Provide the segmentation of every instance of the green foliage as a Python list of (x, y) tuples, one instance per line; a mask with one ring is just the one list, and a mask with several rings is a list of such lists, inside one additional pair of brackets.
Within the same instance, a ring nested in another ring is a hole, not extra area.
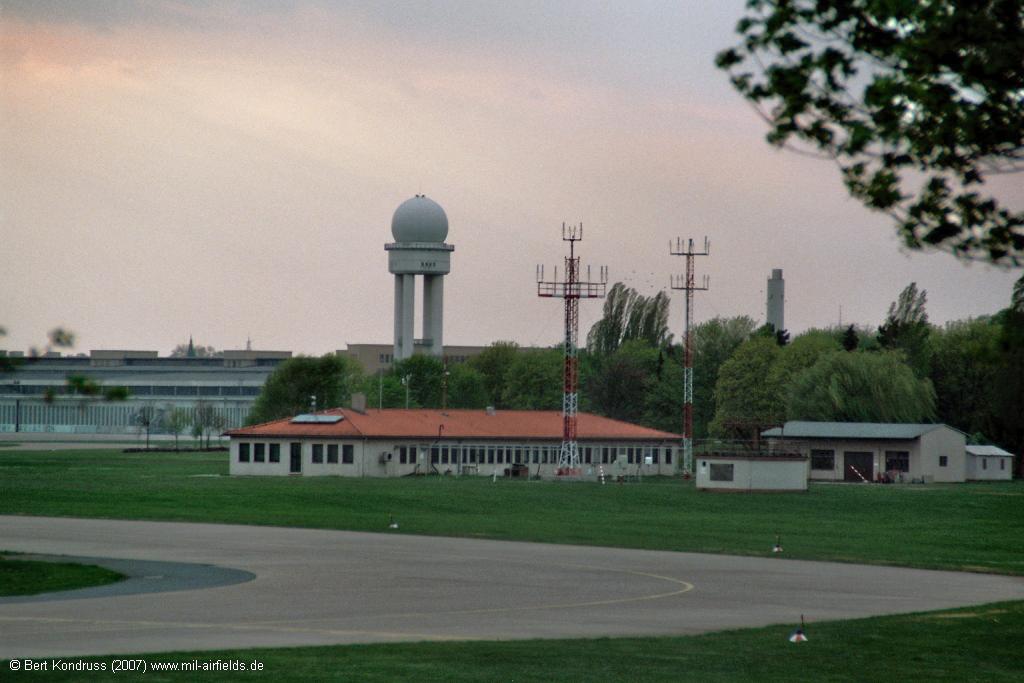
[(587, 336), (587, 348), (591, 353), (601, 355), (611, 354), (628, 340), (646, 341), (651, 347), (660, 348), (671, 343), (671, 335), (668, 330), (668, 320), (669, 296), (662, 290), (652, 297), (644, 296), (620, 282), (614, 284), (606, 296), (603, 311), (603, 317), (593, 325)]
[(994, 394), (1002, 370), (1000, 348), (1001, 327), (990, 319), (978, 318), (948, 323), (945, 327), (933, 330), (928, 340), (931, 363), (930, 377), (935, 388), (937, 400), (937, 419), (969, 433), (990, 433), (993, 429), (993, 407), (996, 401)]
[(760, 430), (780, 421), (783, 416), (783, 408), (777, 387), (770, 382), (770, 373), (781, 351), (773, 337), (755, 336), (740, 345), (735, 352), (721, 367), (715, 389), (715, 417), (708, 430), (714, 436), (749, 439), (754, 430)]
[(276, 368), (266, 381), (247, 419), (249, 425), (287, 417), (310, 410), (311, 406), (311, 397), (315, 395), (318, 408), (338, 407), (348, 401), (353, 387), (358, 379), (358, 369), (355, 361), (335, 354), (328, 354), (321, 357), (297, 356), (290, 358)]
[(503, 402), (507, 408), (516, 409), (551, 410), (561, 409), (563, 396), (562, 381), (564, 362), (564, 352), (560, 349), (522, 351), (517, 354), (508, 370)]
[(844, 350), (848, 352), (851, 352), (857, 349), (859, 345), (859, 337), (856, 331), (855, 326), (851, 324), (846, 329), (843, 334), (841, 343)]
[(590, 409), (599, 414), (616, 419), (637, 422), (643, 418), (650, 383), (656, 379), (656, 371), (660, 352), (645, 341), (628, 340), (612, 353), (596, 360), (595, 367), (584, 386)]
[(812, 366), (795, 377), (786, 390), (786, 418), (794, 420), (868, 422), (903, 422), (912, 423), (929, 422), (935, 418), (935, 393), (930, 380), (917, 378), (911, 369), (904, 364), (899, 354), (889, 353), (852, 352), (825, 354)]
[[(714, 415), (717, 398), (716, 386), (721, 365), (730, 358), (737, 348), (753, 334), (756, 324), (748, 315), (728, 318), (716, 317), (697, 325), (692, 334), (694, 349), (693, 392), (694, 398), (694, 437), (706, 438)], [(661, 409), (659, 414), (667, 414), (670, 387), (659, 388)], [(682, 347), (676, 347), (676, 353), (667, 355), (666, 365), (678, 364), (681, 369), (683, 362)], [(682, 380), (675, 386), (675, 413), (680, 416), (682, 409)], [(672, 431), (681, 431), (681, 416)]]
[(927, 297), (926, 290), (917, 291), (916, 283), (911, 282), (900, 294), (897, 300), (890, 304), (886, 321), (878, 330), (877, 340), (881, 348), (889, 350), (898, 350), (904, 353), (909, 364), (920, 378), (928, 375), (930, 350), (928, 344), (928, 339), (931, 329), (925, 308)]
[(803, 371), (815, 364), (822, 356), (839, 351), (841, 347), (836, 341), (834, 335), (827, 331), (812, 329), (800, 335), (791, 343), (782, 348), (771, 368), (768, 375), (768, 382), (777, 396), (784, 397), (789, 384)]
[(1024, 6), (1017, 0), (937, 0), (930, 2), (871, 0), (840, 2), (749, 0), (747, 15), (736, 25), (743, 42), (718, 54), (715, 64), (730, 73), (731, 82), (758, 110), (771, 127), (767, 139), (773, 145), (803, 144), (839, 164), (847, 190), (867, 207), (892, 215), (907, 246), (933, 245), (961, 256), (1019, 265), (1024, 257), (1024, 213), (1003, 206), (982, 187), (990, 175), (1024, 170), (1024, 67)]
[(444, 365), (441, 359), (433, 356), (422, 354), (415, 354), (409, 358), (396, 362), (392, 369), (393, 374), (407, 387), (409, 394), (409, 407), (436, 408), (441, 406), (443, 389), (444, 373)]
[(487, 378), (483, 373), (465, 364), (458, 364), (451, 366), (448, 378), (447, 406), (453, 408), (477, 409), (484, 408), (489, 405), (489, 393), (487, 389)]
[(504, 396), (508, 371), (516, 357), (520, 352), (518, 345), (514, 342), (498, 341), (485, 348), (483, 352), (467, 361), (468, 365), (482, 374), (484, 378), (484, 384), (487, 395), (487, 404), (499, 408), (505, 408)]

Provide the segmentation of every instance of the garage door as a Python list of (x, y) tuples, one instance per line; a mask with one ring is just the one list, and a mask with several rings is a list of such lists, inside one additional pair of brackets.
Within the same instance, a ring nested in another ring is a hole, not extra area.
[(873, 464), (874, 457), (872, 452), (849, 452), (844, 452), (844, 480), (849, 481), (862, 482), (865, 478), (868, 482), (874, 479)]

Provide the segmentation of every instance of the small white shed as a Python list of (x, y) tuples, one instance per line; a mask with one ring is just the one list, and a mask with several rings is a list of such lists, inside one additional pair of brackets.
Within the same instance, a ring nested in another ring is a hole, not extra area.
[(969, 445), (965, 446), (966, 454), (966, 476), (968, 480), (1012, 480), (1014, 459), (1012, 454), (996, 446), (990, 445)]
[(808, 459), (803, 455), (776, 455), (714, 454), (697, 457), (696, 485), (698, 489), (728, 491), (805, 491), (808, 487)]

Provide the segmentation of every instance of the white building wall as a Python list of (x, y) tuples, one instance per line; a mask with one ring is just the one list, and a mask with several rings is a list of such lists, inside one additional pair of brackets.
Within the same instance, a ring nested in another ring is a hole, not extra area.
[[(715, 457), (698, 457), (696, 485), (698, 489), (711, 489), (739, 491), (802, 491), (808, 488), (808, 462), (803, 459), (798, 459), (775, 457), (735, 457), (717, 456)], [(732, 466), (732, 480), (712, 479), (716, 466), (722, 466)]]
[(944, 425), (920, 436), (922, 459), (922, 467), (926, 479), (930, 475), (933, 481), (940, 482), (966, 482), (966, 439), (962, 433)]
[[(232, 475), (281, 476), (290, 475), (290, 444), (301, 442), (301, 476), (395, 477), (418, 473), (463, 474), (483, 476), (503, 476), (516, 462), (528, 466), (529, 476), (556, 477), (559, 442), (473, 441), (450, 441), (434, 442), (414, 440), (368, 439), (291, 439), (248, 437), (232, 437), (230, 447), (230, 471)], [(586, 448), (591, 448), (591, 463), (581, 462), (583, 478), (597, 480), (602, 473), (607, 477), (626, 476), (670, 476), (676, 473), (682, 449), (671, 443), (659, 442), (649, 444), (631, 443), (627, 445), (603, 443), (581, 443), (581, 460)], [(268, 458), (272, 442), (280, 446), (280, 462), (271, 463)], [(328, 445), (339, 446), (339, 463), (330, 463)], [(323, 446), (323, 462), (313, 462), (315, 443)], [(353, 463), (343, 463), (345, 445), (353, 448)], [(255, 461), (256, 444), (264, 444), (264, 462)], [(248, 461), (240, 462), (241, 444), (250, 444)], [(633, 450), (633, 462), (629, 462), (629, 449)], [(671, 462), (666, 462), (666, 450), (671, 457)]]
[(1012, 480), (1013, 458), (1004, 456), (983, 456), (966, 454), (967, 479), (975, 481)]

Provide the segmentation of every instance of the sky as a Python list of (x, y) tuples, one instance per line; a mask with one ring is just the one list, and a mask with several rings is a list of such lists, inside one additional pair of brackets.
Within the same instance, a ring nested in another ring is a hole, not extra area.
[[(683, 259), (669, 255), (674, 238), (710, 239), (711, 254), (696, 260), (697, 277), (709, 276), (711, 290), (695, 294), (694, 321), (741, 314), (764, 321), (766, 279), (779, 267), (786, 279), (786, 327), (792, 332), (841, 323), (877, 326), (900, 291), (912, 281), (928, 293), (928, 314), (935, 323), (995, 312), (1007, 305), (1017, 272), (902, 248), (889, 219), (848, 198), (834, 165), (773, 148), (764, 141), (766, 126), (713, 65), (714, 53), (733, 44), (742, 1), (597, 3), (567, 0), (408, 2), (245, 2), (4, 0), (0, 16), (0, 325), (8, 330), (0, 349), (24, 350), (45, 345), (47, 332), (60, 325), (76, 333), (75, 353), (98, 349), (157, 349), (162, 355), (189, 339), (220, 349), (254, 348), (320, 355), (356, 343), (392, 343), (393, 286), (384, 249), (394, 208), (417, 192), (444, 206), (455, 251), (445, 285), (445, 343), (474, 346), (509, 339), (524, 345), (553, 345), (562, 338), (562, 306), (536, 296), (535, 265), (563, 268), (562, 222), (583, 223), (582, 264), (608, 265), (609, 277), (652, 296), (684, 269)], [(1024, 186), (1010, 177), (991, 189), (1011, 206), (1024, 207)], [(601, 314), (600, 300), (580, 303), (580, 340)], [(672, 296), (670, 331), (682, 336), (683, 299)]]

